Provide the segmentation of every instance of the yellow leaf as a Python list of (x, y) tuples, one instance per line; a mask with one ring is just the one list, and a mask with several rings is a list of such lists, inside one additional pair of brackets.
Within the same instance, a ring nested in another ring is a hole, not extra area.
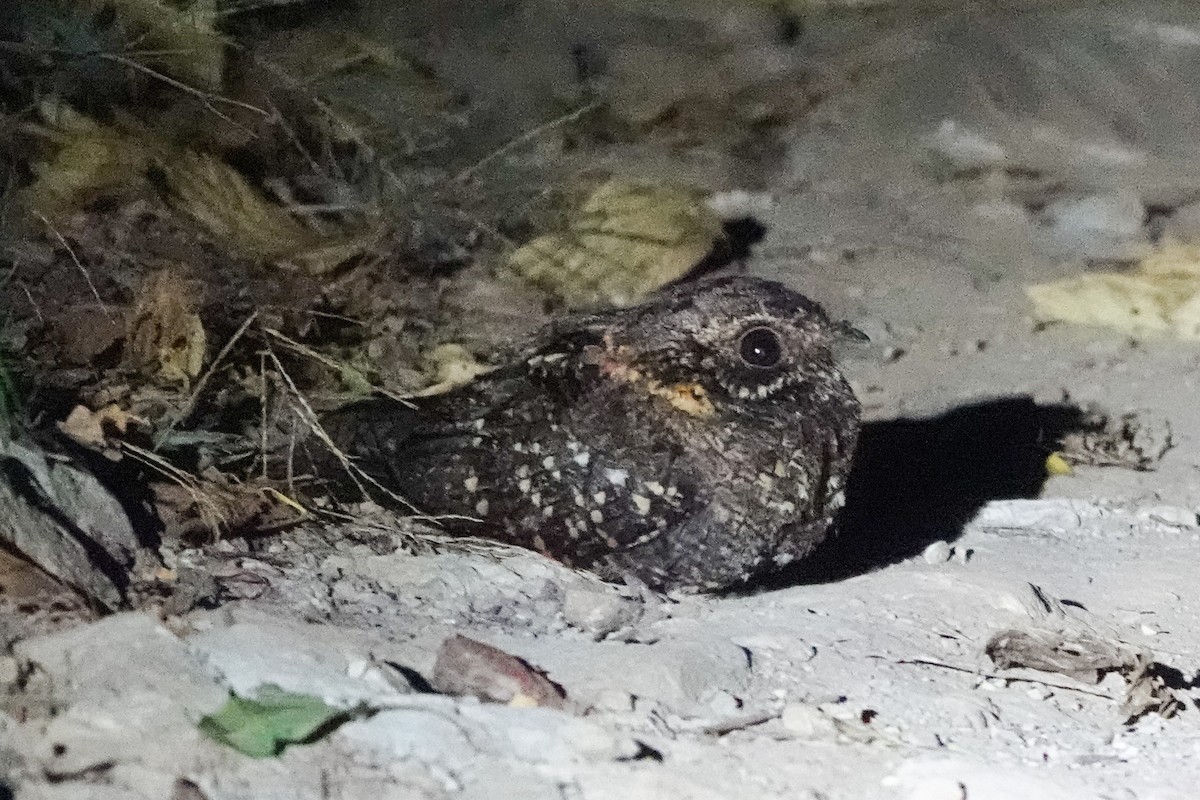
[(1045, 464), (1046, 474), (1053, 476), (1069, 476), (1074, 474), (1073, 468), (1060, 452), (1053, 452), (1046, 457)]
[(604, 305), (631, 306), (647, 294), (679, 278), (695, 267), (709, 253), (722, 234), (721, 220), (703, 204), (700, 192), (658, 185), (629, 183), (613, 180), (598, 187), (570, 217), (564, 230), (536, 238), (510, 255), (510, 267), (529, 280), (558, 295), (571, 307)]
[(1120, 273), (1092, 273), (1050, 283), (1027, 286), (1026, 292), (1034, 307), (1034, 313), (1038, 320), (1109, 327), (1130, 334), (1164, 334), (1187, 340), (1200, 340), (1200, 248), (1180, 245), (1171, 245), (1152, 252), (1133, 271)]
[(152, 377), (162, 383), (187, 385), (201, 373), (207, 350), (207, 336), (197, 311), (199, 305), (198, 288), (168, 270), (150, 277), (139, 293), (128, 318), (124, 360), (130, 366), (149, 369)]
[(25, 205), (54, 222), (61, 221), (77, 211), (100, 200), (132, 195), (145, 186), (144, 174), (157, 149), (146, 140), (108, 125), (102, 124), (62, 103), (47, 101), (40, 105), (39, 112), (48, 127), (45, 136), (48, 145), (46, 157), (32, 166), (37, 177), (25, 191)]

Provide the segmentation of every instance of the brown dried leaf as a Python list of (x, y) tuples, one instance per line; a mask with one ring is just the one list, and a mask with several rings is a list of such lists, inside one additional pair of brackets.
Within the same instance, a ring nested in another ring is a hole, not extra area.
[(1153, 469), (1156, 464), (1174, 444), (1169, 423), (1149, 424), (1136, 413), (1128, 413), (1118, 416), (1092, 414), (1086, 429), (1065, 435), (1061, 443), (1061, 456), (1070, 464), (1094, 466), (1114, 466), (1143, 471)]
[(1145, 715), (1153, 712), (1169, 719), (1185, 708), (1185, 704), (1168, 684), (1164, 674), (1168, 669), (1151, 659), (1147, 652), (1139, 655), (1137, 666), (1127, 677), (1129, 684), (1125, 699), (1120, 709), (1126, 724), (1131, 724)]
[(322, 274), (359, 255), (379, 239), (380, 232), (369, 227), (362, 230), (323, 235), (306, 227), (283, 207), (270, 201), (235, 169), (217, 157), (190, 151), (175, 158), (167, 168), (174, 206), (206, 228), (215, 239), (243, 254), (264, 262), (289, 262), (312, 274)]
[(491, 646), (460, 635), (456, 635), (444, 641), (438, 653), (430, 682), (437, 691), (448, 694), (474, 696), (482, 700), (520, 706), (532, 705), (560, 709), (565, 707), (565, 695), (561, 688), (552, 682), (540, 671), (523, 660)]
[(1098, 683), (1106, 672), (1131, 669), (1136, 662), (1137, 654), (1123, 644), (1106, 640), (1086, 630), (1070, 631), (1037, 628), (1028, 630), (1006, 630), (993, 635), (986, 644), (985, 651), (999, 670), (1022, 667), (1067, 675), (1089, 683)]
[(143, 66), (159, 70), (197, 89), (215, 91), (221, 87), (226, 43), (216, 31), (218, 14), (214, 0), (200, 0), (184, 3), (169, 3), (162, 0), (87, 0), (98, 11), (109, 10), (116, 15), (127, 32), (130, 44), (137, 43), (138, 61)]
[(57, 423), (58, 430), (78, 443), (102, 451), (111, 457), (119, 457), (119, 451), (113, 449), (109, 437), (113, 435), (124, 435), (128, 432), (130, 425), (149, 425), (144, 419), (130, 414), (115, 404), (110, 404), (97, 411), (93, 411), (79, 404), (71, 411), (66, 420)]
[(1176, 671), (1154, 660), (1150, 652), (1133, 648), (1123, 642), (1107, 640), (1085, 629), (1069, 632), (1039, 628), (1025, 631), (1005, 630), (992, 636), (984, 649), (998, 669), (1027, 668), (1066, 675), (1088, 683), (1097, 683), (1109, 672), (1118, 672), (1127, 681), (1127, 692), (1119, 710), (1128, 725), (1148, 713), (1155, 712), (1166, 718), (1173, 716), (1185, 706), (1170, 685), (1168, 676)]
[(193, 542), (209, 541), (228, 536), (245, 536), (294, 524), (306, 515), (292, 502), (284, 502), (277, 493), (254, 486), (197, 479), (187, 485), (176, 483), (155, 483), (150, 486), (155, 499), (155, 508), (164, 526), (163, 537), (168, 540)]
[(169, 182), (174, 195), (174, 204), (206, 228), (216, 240), (223, 242), (244, 253), (266, 261), (270, 261), (315, 245), (314, 237), (283, 208), (269, 201), (238, 172), (220, 159), (206, 154), (187, 153), (167, 167)]
[(148, 371), (152, 379), (168, 385), (188, 384), (201, 373), (207, 350), (207, 335), (197, 310), (200, 304), (200, 287), (169, 270), (164, 270), (150, 276), (139, 292), (135, 304), (128, 317), (124, 361), (127, 366)]

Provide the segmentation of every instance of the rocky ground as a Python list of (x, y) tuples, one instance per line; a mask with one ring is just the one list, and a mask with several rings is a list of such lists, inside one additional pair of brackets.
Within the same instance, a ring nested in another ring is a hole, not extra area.
[[(1043, 323), (1024, 292), (1027, 285), (1130, 266), (1168, 243), (1200, 242), (1200, 162), (1192, 134), (1200, 124), (1200, 15), (1186, 3), (1029, 4), (1019, 10), (977, 6), (949, 13), (880, 9), (806, 16), (800, 38), (781, 40), (776, 17), (718, 4), (657, 21), (631, 8), (587, 7), (567, 20), (531, 3), (502, 22), (460, 10), (455, 34), (439, 40), (437, 68), (492, 101), (489, 132), (502, 142), (544, 118), (570, 46), (582, 38), (608, 74), (656, 76), (624, 82), (626, 110), (662, 106), (653, 91), (682, 95), (680, 140), (620, 142), (588, 152), (585, 159), (623, 175), (686, 175), (712, 192), (710, 203), (729, 219), (752, 217), (764, 234), (735, 269), (788, 282), (869, 333), (872, 341), (842, 355), (869, 418), (841, 533), (810, 563), (756, 590), (728, 597), (661, 597), (599, 582), (527, 553), (412, 539), (413, 524), (383, 516), (174, 551), (170, 566), (192, 594), (177, 606), (55, 626), (54, 611), (38, 611), (41, 634), (18, 637), (0, 663), (7, 715), (0, 717), (0, 794), (25, 798), (651, 798), (1189, 798), (1200, 778), (1200, 642), (1193, 560), (1200, 549), (1200, 420), (1194, 400), (1200, 365), (1196, 342), (1130, 330)], [(252, 759), (206, 737), (197, 724), (230, 696), (254, 697), (267, 685), (319, 697), (351, 718), (274, 758)], [(457, 634), (499, 649), (481, 655), (446, 655)], [(737, 122), (783, 106), (786, 122), (747, 128)], [(447, 22), (434, 18), (403, 33), (426, 41)], [(798, 74), (806, 74), (809, 107), (796, 111)], [(531, 41), (516, 52), (504, 45), (518, 29)], [(458, 692), (507, 702), (431, 692), (457, 680)], [(1046, 463), (1057, 450), (1070, 468)]]

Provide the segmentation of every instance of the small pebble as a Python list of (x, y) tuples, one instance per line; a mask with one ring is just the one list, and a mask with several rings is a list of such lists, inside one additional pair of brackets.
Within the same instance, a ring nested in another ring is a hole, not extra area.
[(815, 707), (800, 703), (790, 703), (785, 705), (780, 717), (780, 722), (786, 730), (805, 740), (831, 740), (836, 739), (838, 731), (834, 720)]
[(707, 699), (707, 707), (713, 712), (720, 715), (730, 715), (735, 714), (741, 709), (741, 702), (735, 697), (726, 691), (718, 690)]
[(953, 554), (953, 548), (945, 540), (940, 540), (930, 544), (923, 550), (922, 555), (923, 559), (930, 565), (936, 565), (943, 564), (949, 561)]
[(622, 713), (634, 711), (635, 699), (632, 694), (618, 689), (608, 689), (601, 692), (595, 701), (594, 706), (599, 710)]

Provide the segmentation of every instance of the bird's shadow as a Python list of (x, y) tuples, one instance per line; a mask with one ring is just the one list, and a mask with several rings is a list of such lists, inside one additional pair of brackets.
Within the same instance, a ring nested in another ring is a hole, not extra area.
[(780, 588), (791, 585), (830, 582), (858, 575), (911, 558), (937, 540), (954, 541), (983, 505), (992, 500), (1037, 497), (1046, 477), (1045, 458), (1066, 433), (1087, 428), (1086, 412), (1071, 405), (1041, 405), (1028, 397), (1013, 397), (957, 408), (936, 417), (872, 422), (864, 425), (847, 491), (847, 501), (836, 533), (809, 558), (771, 578), (757, 588)]

